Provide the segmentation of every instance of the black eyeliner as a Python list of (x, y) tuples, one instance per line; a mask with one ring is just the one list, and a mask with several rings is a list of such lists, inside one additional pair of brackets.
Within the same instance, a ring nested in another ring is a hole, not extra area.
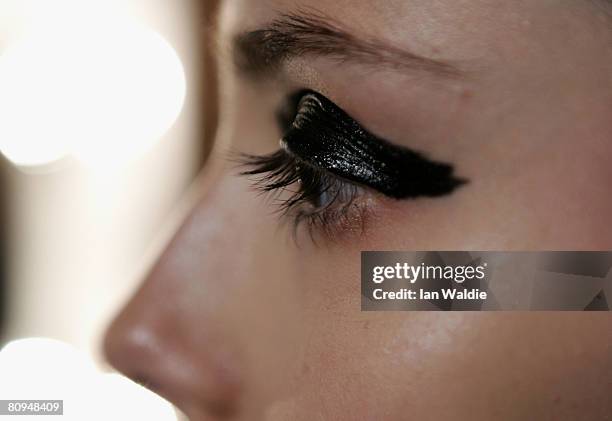
[(393, 198), (400, 199), (423, 197), (435, 197), (449, 194), (468, 181), (455, 177), (452, 165), (430, 160), (422, 154), (403, 147), (397, 146), (368, 132), (345, 112), (324, 96), (313, 91), (302, 91), (294, 96), (296, 114), (293, 119), (279, 113), (279, 122), (288, 129), (280, 142), (286, 152), (309, 164), (351, 181), (367, 186)]

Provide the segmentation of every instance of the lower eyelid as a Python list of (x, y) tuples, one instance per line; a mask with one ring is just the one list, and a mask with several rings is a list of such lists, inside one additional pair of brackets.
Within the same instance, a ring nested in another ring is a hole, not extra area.
[(365, 235), (371, 225), (371, 221), (377, 218), (379, 203), (376, 197), (369, 192), (365, 192), (353, 200), (350, 204), (337, 207), (332, 207), (315, 214), (306, 216), (302, 215), (297, 218), (309, 218), (303, 222), (304, 228), (314, 241), (322, 239), (327, 243), (335, 243), (352, 240)]

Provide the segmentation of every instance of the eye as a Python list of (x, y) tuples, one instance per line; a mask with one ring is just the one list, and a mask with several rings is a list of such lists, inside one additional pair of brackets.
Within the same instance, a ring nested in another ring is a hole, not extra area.
[(313, 91), (302, 91), (288, 97), (284, 105), (277, 114), (277, 121), (284, 134), (281, 140), (281, 149), (273, 154), (261, 156), (241, 156), (240, 161), (243, 166), (241, 174), (253, 177), (253, 182), (259, 190), (273, 194), (283, 215), (293, 217), (296, 226), (303, 222), (307, 222), (311, 232), (321, 230), (328, 233), (357, 226), (363, 227), (365, 216), (369, 215), (371, 199), (380, 194), (396, 200), (414, 199), (425, 196), (434, 197), (449, 194), (467, 181), (455, 177), (452, 166), (430, 160), (422, 154), (395, 145), (370, 133), (326, 97)]
[(363, 229), (363, 225), (368, 208), (366, 198), (369, 193), (359, 186), (311, 165), (282, 149), (272, 154), (263, 156), (255, 156), (241, 155), (240, 162), (243, 169), (241, 174), (253, 177), (253, 183), (258, 190), (269, 195), (283, 218), (289, 218), (293, 223), (295, 231), (304, 223), (311, 236), (321, 233), (330, 236), (341, 230), (350, 230)]

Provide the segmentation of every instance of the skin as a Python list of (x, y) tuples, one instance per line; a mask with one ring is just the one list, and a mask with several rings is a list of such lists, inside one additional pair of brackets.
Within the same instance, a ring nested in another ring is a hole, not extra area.
[[(538, 0), (503, 2), (496, 0), (427, 0), (343, 1), (303, 0), (298, 4), (316, 8), (354, 30), (430, 57), (460, 63), (470, 76), (442, 81), (354, 64), (340, 66), (329, 58), (299, 58), (287, 63), (282, 76), (265, 82), (238, 77), (227, 54), (220, 54), (220, 122), (214, 152), (199, 178), (197, 199), (190, 214), (131, 301), (113, 323), (105, 340), (105, 353), (118, 370), (142, 382), (176, 404), (193, 420), (525, 420), (603, 420), (612, 418), (612, 319), (609, 313), (514, 313), (360, 312), (359, 250), (612, 250), (612, 197), (609, 193), (612, 177), (612, 23), (607, 4), (582, 0)], [(471, 182), (448, 197), (397, 202), (373, 196), (376, 217), (369, 218), (363, 235), (349, 231), (315, 242), (301, 229), (293, 239), (289, 223), (280, 222), (274, 205), (257, 196), (247, 178), (237, 176), (235, 167), (226, 160), (227, 149), (260, 154), (276, 151), (280, 134), (273, 115), (283, 97), (299, 87), (321, 91), (373, 133), (454, 165), (457, 173)], [(294, 10), (297, 3), (287, 0), (251, 2), (232, 0), (222, 4), (219, 29), (222, 49), (237, 33), (270, 23), (278, 11)]]

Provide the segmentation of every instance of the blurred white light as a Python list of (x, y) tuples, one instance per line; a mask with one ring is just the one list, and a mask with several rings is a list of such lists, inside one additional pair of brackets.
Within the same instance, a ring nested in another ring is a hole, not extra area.
[(51, 162), (70, 154), (88, 165), (95, 166), (114, 166), (124, 164), (146, 152), (172, 125), (180, 113), (185, 99), (186, 84), (183, 66), (175, 50), (160, 34), (138, 22), (116, 13), (93, 8), (93, 2), (57, 1), (51, 2), (38, 2), (28, 11), (41, 15), (24, 33), (20, 40), (14, 40), (0, 57), (0, 151), (10, 160), (19, 166), (35, 166)]
[(68, 133), (62, 135), (61, 131), (66, 129), (68, 125), (57, 115), (61, 107), (55, 107), (55, 102), (59, 102), (63, 95), (61, 83), (56, 83), (56, 74), (58, 70), (49, 56), (51, 51), (40, 50), (36, 44), (28, 41), (10, 48), (0, 56), (0, 115), (4, 117), (0, 121), (0, 151), (10, 160), (19, 165), (39, 165), (56, 160), (68, 153)]
[[(96, 370), (94, 365), (86, 355), (66, 344), (55, 340), (40, 338), (33, 338), (12, 342), (0, 351), (0, 400), (64, 400), (64, 414), (61, 420), (122, 421), (144, 420), (161, 421), (176, 421), (176, 415), (171, 405), (161, 398), (124, 377), (116, 374), (105, 374)], [(20, 420), (39, 419), (38, 416), (19, 416)], [(14, 417), (0, 415), (1, 419)]]

